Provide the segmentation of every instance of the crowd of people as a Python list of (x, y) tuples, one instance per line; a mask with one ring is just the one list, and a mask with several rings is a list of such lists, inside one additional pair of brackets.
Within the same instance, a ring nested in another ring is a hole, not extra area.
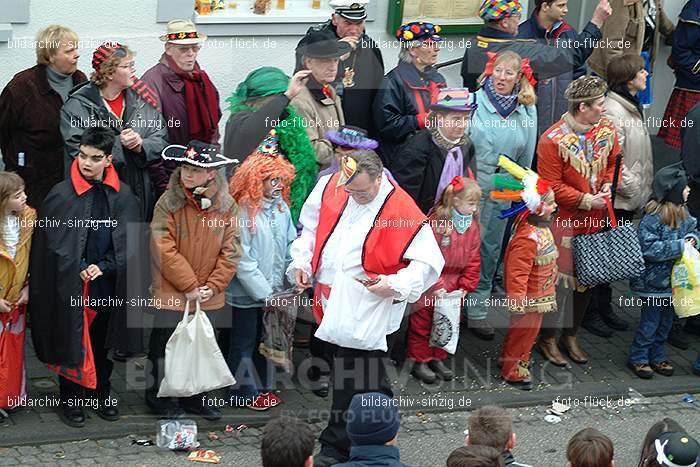
[[(366, 393), (354, 395), (348, 410), (347, 429), (351, 442), (349, 461), (334, 465), (338, 467), (409, 467), (401, 461), (397, 441), (400, 437), (400, 414), (390, 398), (382, 393)], [(447, 467), (532, 467), (515, 460), (516, 434), (513, 429), (513, 420), (506, 410), (498, 406), (488, 405), (471, 412), (468, 419), (464, 445), (453, 450), (445, 461)], [(314, 463), (314, 435), (309, 425), (295, 418), (283, 416), (270, 421), (265, 427), (261, 448), (261, 459), (264, 467), (311, 467)], [(697, 465), (700, 445), (679, 423), (670, 418), (664, 418), (650, 427), (639, 449), (637, 467), (693, 467)], [(615, 452), (612, 440), (595, 428), (587, 427), (573, 435), (566, 446), (566, 459), (568, 467), (614, 467)], [(624, 458), (625, 465), (634, 465), (634, 459)], [(431, 465), (442, 465), (442, 461), (435, 460)]]
[[(581, 327), (604, 338), (630, 325), (613, 312), (610, 283), (584, 284), (577, 269), (577, 239), (641, 218), (635, 241), (643, 254), (644, 270), (629, 280), (632, 292), (643, 299), (639, 325), (629, 349), (628, 366), (637, 377), (671, 376), (675, 370), (664, 349), (673, 328), (685, 324), (673, 316), (671, 269), (688, 248), (698, 248), (697, 217), (700, 213), (698, 167), (691, 152), (700, 142), (700, 48), (700, 0), (687, 1), (674, 28), (658, 2), (599, 1), (591, 20), (579, 34), (566, 20), (567, 0), (536, 0), (532, 16), (521, 25), (522, 7), (518, 0), (483, 0), (478, 13), (485, 23), (462, 61), (462, 87), (449, 85), (436, 66), (443, 38), (439, 25), (416, 20), (397, 29), (398, 65), (385, 75), (382, 52), (364, 30), (367, 0), (333, 0), (331, 20), (310, 30), (298, 43), (292, 77), (272, 65), (252, 70), (227, 100), (230, 112), (223, 137), (219, 132), (222, 96), (197, 58), (206, 36), (188, 19), (168, 22), (161, 59), (139, 78), (134, 73), (136, 53), (126, 44), (106, 41), (93, 51), (90, 77), (78, 69), (78, 35), (66, 26), (50, 25), (37, 35), (36, 65), (15, 75), (0, 94), (0, 145), (6, 170), (0, 174), (0, 332), (22, 337), (28, 320), (37, 357), (59, 375), (61, 419), (72, 428), (86, 425), (85, 414), (77, 399), (94, 398), (98, 416), (113, 421), (119, 419), (119, 406), (109, 402), (113, 361), (135, 357), (147, 347), (149, 380), (144, 399), (154, 415), (177, 418), (188, 412), (214, 421), (222, 416), (205, 393), (163, 397), (170, 340), (189, 309), (201, 311), (217, 332), (217, 345), (236, 383), (226, 389), (232, 405), (263, 411), (283, 403), (275, 385), (281, 349), (262, 341), (271, 298), (291, 288), (311, 306), (311, 335), (294, 335), (296, 347), (308, 346), (313, 358), (307, 376), (316, 395), (333, 399), (329, 424), (321, 434), (317, 466), (345, 462), (360, 445), (384, 445), (396, 436), (379, 439), (349, 418), (363, 393), (393, 394), (386, 366), (391, 356), (407, 353), (413, 377), (426, 384), (453, 379), (456, 370), (448, 359), (460, 334), (459, 319), (476, 339), (494, 340), (489, 297), (505, 293), (510, 322), (498, 362), (503, 380), (518, 389), (532, 390), (531, 353), (536, 348), (551, 365), (587, 364), (589, 357), (576, 338)], [(649, 60), (659, 47), (659, 35), (670, 37), (676, 82), (659, 137), (681, 150), (682, 161), (654, 172), (650, 136), (641, 96), (649, 85)], [(23, 353), (14, 354), (7, 388), (14, 397), (26, 394)], [(570, 443), (570, 458), (591, 442), (612, 453), (602, 435), (584, 430)], [(476, 465), (460, 459), (491, 455), (476, 442), (453, 453), (454, 465)], [(0, 418), (17, 407), (0, 399)], [(700, 323), (691, 318), (685, 328), (698, 331)], [(632, 35), (640, 16), (646, 28)], [(272, 426), (270, 437), (289, 428)], [(700, 355), (692, 370), (700, 377)], [(95, 364), (83, 368), (86, 353)]]

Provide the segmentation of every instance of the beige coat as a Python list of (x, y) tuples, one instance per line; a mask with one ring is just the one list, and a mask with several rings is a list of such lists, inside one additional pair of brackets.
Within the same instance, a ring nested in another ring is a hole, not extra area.
[(614, 122), (623, 158), (623, 166), (622, 175), (619, 181), (614, 208), (632, 211), (636, 211), (645, 205), (651, 195), (653, 178), (653, 168), (652, 149), (650, 137), (644, 118), (633, 104), (615, 92), (610, 92), (605, 103), (605, 115)]
[[(602, 77), (606, 77), (607, 64), (615, 57), (627, 52), (641, 55), (644, 39), (646, 14), (642, 0), (609, 0), (613, 13), (605, 22), (601, 29), (603, 36), (601, 43), (594, 50), (587, 63), (594, 72)], [(655, 32), (650, 57), (652, 71), (661, 35), (666, 36), (672, 34), (675, 28), (664, 12), (662, 5), (662, 0), (654, 0), (657, 12)]]
[(336, 130), (341, 126), (345, 124), (344, 115), (340, 98), (332, 91), (333, 98), (317, 99), (308, 88), (304, 87), (290, 102), (293, 107), (303, 119), (307, 133), (316, 153), (317, 161), (322, 169), (330, 165), (335, 151), (330, 141), (324, 137), (326, 132)]

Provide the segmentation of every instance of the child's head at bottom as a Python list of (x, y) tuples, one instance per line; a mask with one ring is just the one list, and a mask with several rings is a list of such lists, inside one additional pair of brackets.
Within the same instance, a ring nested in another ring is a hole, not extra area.
[(585, 428), (574, 435), (570, 440), (567, 446), (567, 458), (571, 467), (612, 467), (614, 454), (613, 443), (609, 438), (599, 431), (593, 428)]

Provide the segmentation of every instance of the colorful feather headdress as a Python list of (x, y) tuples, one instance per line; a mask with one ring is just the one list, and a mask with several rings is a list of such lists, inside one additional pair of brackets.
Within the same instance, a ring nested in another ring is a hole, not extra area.
[(502, 210), (499, 218), (504, 219), (516, 215), (527, 210), (537, 216), (541, 213), (542, 205), (542, 196), (547, 193), (550, 188), (550, 184), (545, 180), (540, 178), (538, 174), (532, 170), (523, 168), (505, 155), (500, 155), (498, 165), (512, 175), (512, 178), (505, 175), (495, 174), (492, 179), (494, 187), (500, 191), (495, 190), (491, 192), (491, 198), (495, 200), (502, 200), (519, 201), (516, 205), (506, 210)]

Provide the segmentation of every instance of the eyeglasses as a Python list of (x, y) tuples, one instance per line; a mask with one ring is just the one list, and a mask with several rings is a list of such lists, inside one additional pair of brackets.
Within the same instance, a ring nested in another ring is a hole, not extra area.
[(101, 155), (88, 155), (84, 153), (81, 151), (79, 154), (79, 158), (84, 161), (89, 159), (91, 162), (96, 163), (100, 163), (107, 156), (103, 154)]
[(176, 45), (175, 48), (180, 53), (184, 54), (191, 51), (196, 53), (197, 52), (201, 49), (201, 44), (196, 44), (192, 45)]
[(135, 69), (135, 63), (136, 62), (132, 61), (131, 62), (121, 65), (120, 65), (116, 68), (129, 69)]
[(352, 196), (360, 197), (362, 198), (367, 196), (371, 193), (368, 191), (359, 191), (346, 188), (344, 188), (346, 192), (347, 193)]

